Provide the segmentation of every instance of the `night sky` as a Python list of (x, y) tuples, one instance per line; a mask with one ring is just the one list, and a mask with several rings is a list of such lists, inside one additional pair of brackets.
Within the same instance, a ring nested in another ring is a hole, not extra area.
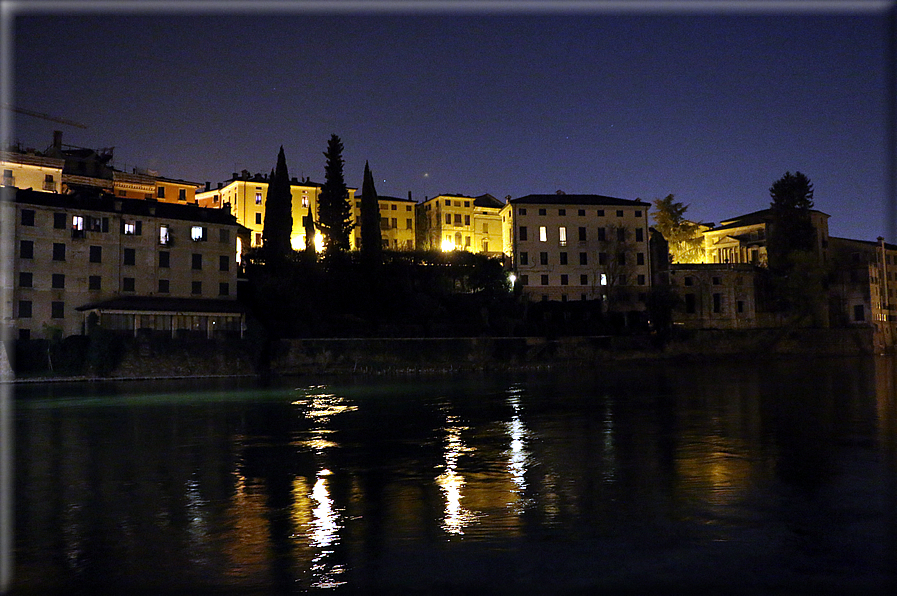
[(8, 101), (19, 107), (83, 123), (86, 130), (17, 114), (10, 137), (41, 151), (51, 143), (53, 129), (63, 130), (63, 143), (93, 148), (114, 146), (118, 169), (150, 168), (167, 177), (217, 184), (240, 170), (268, 173), (282, 144), (291, 175), (324, 182), (324, 151), (331, 132), (343, 140), (346, 183), (360, 188), (366, 159), (374, 172), (378, 194), (422, 199), (440, 194), (493, 195), (501, 199), (560, 190), (650, 201), (671, 194), (689, 206), (687, 217), (708, 223), (769, 207), (769, 186), (787, 171), (803, 171), (814, 183), (816, 208), (829, 214), (831, 235), (862, 239), (894, 238), (889, 226), (887, 2), (799, 2), (801, 9), (744, 10), (745, 3), (719, 3), (698, 11), (679, 1), (671, 9), (633, 2), (622, 12), (602, 3), (564, 4), (554, 10), (506, 2), (455, 9), (452, 3), (422, 2), (378, 4), (363, 14), (356, 8), (325, 12), (321, 4), (186, 4), (176, 13), (165, 13), (166, 5), (116, 3), (89, 11), (86, 5), (23, 3), (12, 23), (13, 77)]

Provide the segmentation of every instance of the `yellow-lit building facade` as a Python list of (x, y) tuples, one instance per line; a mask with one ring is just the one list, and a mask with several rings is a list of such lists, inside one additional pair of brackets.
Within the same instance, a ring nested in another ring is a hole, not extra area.
[(2, 169), (2, 186), (46, 192), (57, 193), (61, 192), (62, 176), (65, 160), (35, 155), (37, 154), (11, 151), (1, 151), (0, 156), (0, 169)]
[[(266, 202), (269, 183), (268, 176), (260, 174), (252, 175), (245, 170), (240, 174), (234, 174), (230, 180), (219, 184), (217, 189), (207, 189), (196, 193), (196, 203), (201, 207), (229, 209), (238, 222), (250, 231), (250, 248), (260, 247), (262, 243)], [(318, 222), (318, 199), (323, 185), (306, 179), (300, 179), (293, 177), (290, 186), (292, 201), (292, 223), (291, 244), (294, 250), (304, 250), (306, 245), (306, 232), (304, 224), (310, 208), (314, 220)], [(348, 199), (354, 210), (355, 203), (355, 188), (348, 188)], [(350, 245), (353, 249), (357, 247), (355, 233), (350, 235)], [(322, 240), (318, 232), (315, 242), (320, 249)]]
[(501, 256), (503, 252), (502, 221), (501, 212), (505, 204), (488, 194), (477, 197), (458, 195), (439, 195), (423, 202), (420, 207), (426, 229), (423, 235), (428, 248), (445, 251), (462, 250), (494, 256)]
[[(378, 196), (378, 200), (380, 216), (380, 231), (383, 249), (392, 250), (415, 250), (415, 210), (416, 202), (409, 198), (407, 199), (385, 196)], [(355, 224), (352, 236), (352, 246), (361, 247), (361, 210), (362, 196), (356, 196), (353, 200), (352, 216)]]

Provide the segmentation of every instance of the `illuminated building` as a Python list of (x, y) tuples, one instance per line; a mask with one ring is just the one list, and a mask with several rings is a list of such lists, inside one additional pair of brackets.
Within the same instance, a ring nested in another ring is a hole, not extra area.
[(96, 320), (102, 327), (135, 335), (140, 331), (174, 336), (194, 334), (210, 337), (242, 333), (242, 309), (236, 301), (238, 259), (237, 249), (240, 227), (230, 214), (191, 206), (115, 197), (108, 194), (61, 194), (18, 189), (13, 197), (2, 203), (3, 217), (14, 231), (12, 281), (4, 307), (4, 322), (21, 339), (44, 337), (54, 329), (66, 336), (86, 333), (88, 320)]
[(491, 195), (485, 194), (478, 197), (470, 197), (462, 195), (439, 195), (423, 202), (419, 207), (422, 211), (425, 230), (423, 230), (424, 242), (430, 249), (447, 251), (454, 250), (462, 250), (496, 256), (500, 256), (503, 252), (501, 211), (505, 204)]
[[(746, 263), (762, 266), (767, 265), (767, 241), (772, 220), (771, 209), (766, 209), (722, 221), (720, 225), (703, 232), (706, 263)], [(828, 215), (816, 210), (810, 210), (811, 223), (816, 232), (816, 242), (814, 252), (823, 264), (827, 262), (828, 254)]]
[(686, 328), (711, 329), (735, 329), (767, 326), (771, 323), (758, 314), (756, 294), (756, 268), (752, 265), (743, 263), (733, 264), (674, 264), (670, 266), (670, 278), (672, 287), (681, 300), (674, 316), (676, 323)]
[(603, 300), (607, 309), (620, 312), (644, 310), (647, 292), (652, 284), (648, 217), (649, 203), (589, 194), (558, 194), (531, 195), (509, 200), (501, 214), (512, 249), (513, 270), (524, 294), (538, 300)]
[[(378, 200), (380, 216), (380, 230), (383, 248), (393, 250), (415, 250), (415, 210), (416, 202), (410, 198), (407, 199), (378, 195)], [(361, 210), (362, 196), (355, 196), (352, 211), (355, 224), (353, 232), (353, 244), (356, 248), (361, 246)]]
[[(217, 188), (212, 190), (207, 183), (205, 190), (197, 193), (196, 200), (199, 206), (211, 208), (224, 208), (236, 217), (238, 223), (249, 229), (251, 234), (250, 247), (259, 247), (262, 243), (266, 202), (269, 182), (268, 176), (260, 173), (252, 174), (244, 169), (241, 173), (233, 173), (229, 180), (218, 184)], [(292, 223), (291, 244), (294, 250), (305, 250), (305, 219), (308, 215), (310, 206), (314, 221), (318, 220), (318, 199), (323, 184), (310, 181), (308, 178), (300, 179), (293, 177), (290, 183), (292, 202)], [(348, 188), (348, 201), (354, 206), (356, 188)], [(355, 235), (350, 235), (350, 247), (356, 249)], [(321, 240), (316, 238), (316, 245), (320, 246)]]
[(1, 151), (0, 156), (0, 167), (3, 171), (2, 186), (29, 189), (46, 192), (57, 193), (61, 191), (62, 176), (64, 160), (46, 157), (39, 155), (34, 152), (8, 151)]

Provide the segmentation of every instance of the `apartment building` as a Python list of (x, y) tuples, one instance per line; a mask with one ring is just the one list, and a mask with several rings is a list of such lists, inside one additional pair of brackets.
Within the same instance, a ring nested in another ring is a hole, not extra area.
[(537, 300), (602, 300), (607, 310), (621, 311), (644, 310), (647, 293), (651, 285), (651, 259), (648, 218), (649, 203), (590, 194), (558, 194), (531, 195), (509, 200), (500, 215), (507, 229), (505, 236), (511, 239), (512, 265), (518, 283), (526, 294)]
[(674, 317), (676, 323), (684, 328), (701, 329), (742, 329), (769, 325), (769, 319), (758, 313), (756, 283), (756, 267), (750, 264), (712, 264), (670, 264), (670, 286), (680, 299)]
[[(415, 201), (409, 197), (408, 199), (386, 196), (378, 196), (380, 219), (380, 231), (383, 248), (391, 250), (414, 250), (416, 246), (415, 238), (416, 234)], [(352, 215), (355, 226), (353, 232), (353, 247), (361, 247), (361, 206), (363, 195), (355, 196), (352, 211)]]
[(489, 194), (472, 197), (461, 195), (447, 195), (443, 194), (424, 201), (419, 207), (422, 212), (424, 248), (444, 251), (461, 250), (495, 256), (500, 256), (503, 251), (501, 211), (506, 205)]
[[(244, 169), (241, 173), (233, 173), (230, 179), (218, 185), (215, 190), (206, 185), (206, 189), (196, 194), (196, 201), (199, 206), (210, 208), (223, 208), (236, 217), (238, 223), (250, 230), (250, 246), (254, 248), (262, 246), (266, 202), (269, 183), (268, 176), (260, 173), (252, 174)], [(309, 180), (292, 177), (290, 185), (292, 204), (292, 223), (291, 244), (294, 250), (304, 250), (306, 231), (304, 224), (311, 208), (313, 220), (318, 221), (318, 199), (323, 185)], [(348, 188), (348, 199), (351, 205), (355, 205), (355, 188)], [(315, 243), (320, 248), (324, 239), (317, 233)], [(350, 235), (350, 246), (356, 249), (355, 235)]]
[(57, 193), (61, 191), (64, 160), (45, 157), (34, 152), (10, 151), (0, 151), (0, 168), (3, 174), (2, 181), (2, 187), (28, 188), (38, 191)]
[(242, 327), (242, 310), (236, 301), (238, 261), (237, 240), (240, 229), (234, 218), (226, 212), (138, 199), (119, 198), (108, 194), (61, 194), (17, 189), (2, 204), (4, 220), (13, 222), (14, 237), (11, 288), (5, 288), (4, 325), (13, 329), (13, 336), (23, 339), (43, 337), (57, 329), (65, 336), (85, 333), (89, 316), (104, 327), (136, 334), (140, 329), (172, 335), (195, 333), (210, 337), (222, 334), (240, 334)]

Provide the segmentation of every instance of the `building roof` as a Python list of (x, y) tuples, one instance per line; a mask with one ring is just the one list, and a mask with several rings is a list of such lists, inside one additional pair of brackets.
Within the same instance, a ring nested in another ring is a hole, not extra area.
[(236, 218), (226, 210), (205, 208), (190, 204), (185, 205), (151, 200), (122, 198), (106, 193), (84, 193), (62, 194), (35, 191), (31, 189), (16, 189), (16, 203), (52, 207), (124, 214), (227, 225), (236, 225)]
[[(772, 216), (772, 209), (764, 209), (732, 218), (720, 220), (722, 224), (705, 232), (714, 232), (722, 230), (761, 224), (767, 222)], [(811, 208), (810, 213), (818, 213), (828, 218), (829, 215)]]
[[(832, 241), (863, 245), (872, 248), (876, 248), (881, 246), (881, 241), (876, 241), (862, 240), (839, 237), (830, 236), (828, 240)], [(897, 250), (897, 245), (885, 242), (884, 245), (887, 250)]]
[(490, 194), (486, 193), (475, 198), (474, 203), (474, 207), (498, 208), (499, 209), (504, 207), (505, 203), (499, 200)]
[(235, 300), (192, 298), (183, 298), (147, 296), (125, 296), (83, 305), (75, 309), (79, 311), (99, 310), (112, 311), (149, 311), (175, 313), (213, 313), (238, 314), (244, 311), (242, 304)]
[[(398, 202), (415, 203), (417, 202), (412, 199), (408, 198), (388, 196), (378, 194), (377, 197), (378, 200), (382, 200)], [(355, 195), (355, 200), (360, 200), (364, 198), (362, 194)]]
[(625, 206), (650, 207), (650, 204), (637, 199), (631, 200), (617, 198), (591, 194), (533, 194), (508, 201), (513, 204), (538, 204), (561, 205), (590, 205)]
[(16, 163), (24, 165), (30, 165), (42, 167), (48, 167), (62, 169), (65, 163), (65, 159), (60, 159), (33, 154), (10, 151), (0, 151), (0, 161), (11, 163)]

